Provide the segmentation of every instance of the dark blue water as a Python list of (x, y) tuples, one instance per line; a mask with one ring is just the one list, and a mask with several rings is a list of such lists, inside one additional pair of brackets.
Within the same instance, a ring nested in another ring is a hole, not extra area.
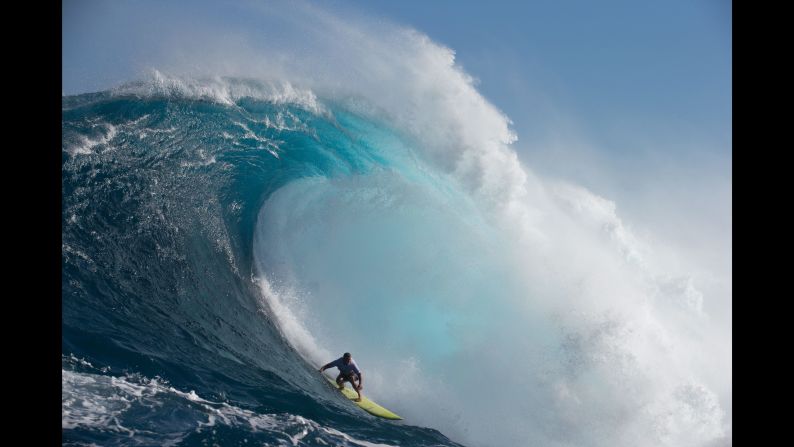
[(438, 431), (421, 427), (421, 421), (390, 422), (366, 414), (333, 391), (288, 341), (261, 297), (254, 257), (254, 237), (261, 208), (276, 190), (299, 179), (345, 177), (382, 168), (390, 163), (359, 135), (375, 125), (332, 103), (321, 114), (304, 104), (240, 97), (229, 103), (175, 94), (137, 95), (118, 91), (63, 97), (63, 200), (62, 293), (63, 441), (69, 445), (457, 445)]

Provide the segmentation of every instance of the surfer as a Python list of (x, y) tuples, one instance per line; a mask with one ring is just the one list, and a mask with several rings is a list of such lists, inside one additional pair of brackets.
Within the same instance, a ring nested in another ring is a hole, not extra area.
[(340, 390), (344, 389), (344, 382), (348, 380), (351, 384), (358, 394), (358, 398), (354, 401), (361, 402), (361, 391), (363, 388), (363, 377), (354, 360), (352, 359), (351, 354), (346, 352), (343, 356), (325, 365), (318, 370), (322, 373), (326, 369), (337, 367), (340, 372), (336, 379), (336, 382)]

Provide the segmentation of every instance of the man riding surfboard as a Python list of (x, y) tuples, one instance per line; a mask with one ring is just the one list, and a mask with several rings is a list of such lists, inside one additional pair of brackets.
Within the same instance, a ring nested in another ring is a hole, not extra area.
[(340, 390), (344, 389), (344, 382), (349, 381), (358, 394), (357, 402), (361, 401), (361, 391), (363, 388), (363, 377), (354, 360), (352, 359), (351, 354), (346, 352), (343, 356), (325, 365), (318, 370), (322, 373), (326, 369), (337, 367), (339, 371), (339, 374), (336, 379), (336, 383)]

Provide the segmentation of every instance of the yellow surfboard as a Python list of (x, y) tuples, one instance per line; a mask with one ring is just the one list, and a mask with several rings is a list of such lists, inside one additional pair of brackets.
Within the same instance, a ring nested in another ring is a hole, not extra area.
[[(346, 386), (341, 390), (342, 394), (352, 401), (355, 404), (372, 415), (387, 419), (398, 420), (402, 420), (402, 418), (389, 410), (379, 405), (362, 395), (362, 399), (359, 403), (354, 400), (359, 396), (354, 389)], [(338, 389), (335, 381), (325, 376), (324, 377), (331, 383), (333, 387)]]

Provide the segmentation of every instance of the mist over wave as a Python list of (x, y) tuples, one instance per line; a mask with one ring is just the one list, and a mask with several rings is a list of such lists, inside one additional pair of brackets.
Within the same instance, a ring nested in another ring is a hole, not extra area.
[[(126, 405), (85, 415), (79, 409), (102, 405), (114, 395), (148, 408), (150, 394), (183, 412), (157, 441), (189, 444), (212, 438), (204, 428), (218, 419), (219, 404), (228, 409), (220, 441), (240, 442), (250, 436), (269, 442), (428, 445), (704, 445), (730, 441), (730, 377), (713, 373), (730, 366), (730, 352), (718, 344), (712, 319), (703, 310), (704, 295), (695, 277), (658, 261), (654, 243), (639, 236), (620, 219), (616, 204), (572, 183), (546, 179), (518, 161), (510, 120), (477, 92), (473, 79), (455, 64), (454, 52), (414, 30), (344, 20), (305, 6), (290, 11), (299, 42), (275, 49), (254, 38), (209, 44), (187, 69), (163, 63), (147, 77), (101, 93), (64, 97), (64, 384), (64, 439), (106, 441), (126, 432), (114, 424), (140, 407)], [(316, 366), (350, 350), (366, 374), (365, 392), (406, 419), (405, 427), (375, 420), (345, 405), (313, 372)], [(277, 56), (307, 46), (309, 55), (289, 60)], [(146, 430), (147, 418), (130, 418), (131, 430)], [(76, 357), (105, 369), (85, 371)], [(157, 376), (169, 382), (170, 388), (147, 382)], [(117, 422), (101, 416), (111, 410)]]

